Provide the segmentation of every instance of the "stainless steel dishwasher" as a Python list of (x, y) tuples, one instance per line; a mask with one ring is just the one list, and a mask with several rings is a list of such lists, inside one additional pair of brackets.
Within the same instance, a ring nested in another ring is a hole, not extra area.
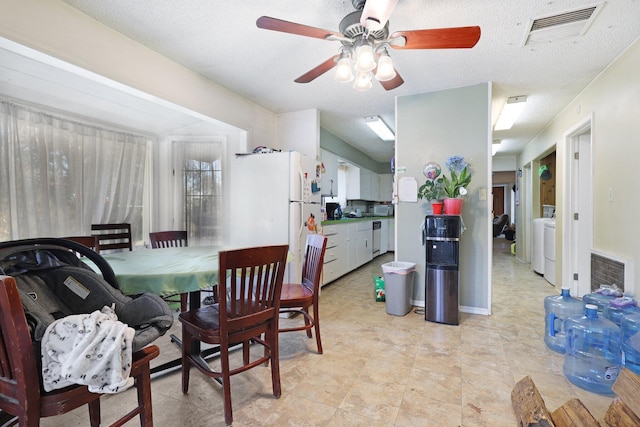
[(380, 255), (381, 232), (381, 221), (373, 221), (372, 226), (373, 230), (372, 245), (372, 250), (374, 258)]

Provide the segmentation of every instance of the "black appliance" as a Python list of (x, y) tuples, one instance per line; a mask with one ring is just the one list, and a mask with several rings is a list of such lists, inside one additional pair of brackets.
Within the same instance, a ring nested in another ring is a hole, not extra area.
[(327, 202), (325, 207), (327, 215), (327, 220), (341, 219), (336, 217), (336, 211), (339, 207), (339, 203), (329, 202)]
[(425, 219), (424, 237), (426, 248), (425, 293), (425, 320), (435, 322), (455, 325), (459, 324), (458, 298), (459, 278), (459, 247), (461, 231), (461, 217), (457, 215), (428, 215)]

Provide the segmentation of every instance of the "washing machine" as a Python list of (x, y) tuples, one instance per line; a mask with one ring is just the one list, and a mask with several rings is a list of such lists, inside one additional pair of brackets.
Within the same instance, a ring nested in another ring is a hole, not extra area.
[(545, 261), (544, 252), (544, 223), (549, 220), (546, 218), (537, 218), (533, 220), (533, 240), (532, 265), (533, 271), (541, 275), (545, 274), (544, 273), (544, 265)]
[(544, 223), (544, 277), (550, 284), (555, 285), (555, 263), (556, 255), (555, 257), (556, 247), (556, 224), (555, 219), (546, 219)]

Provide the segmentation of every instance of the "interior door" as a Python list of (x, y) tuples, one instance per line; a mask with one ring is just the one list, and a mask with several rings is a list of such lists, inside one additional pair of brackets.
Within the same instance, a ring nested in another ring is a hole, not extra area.
[(504, 214), (504, 196), (505, 198), (504, 190), (504, 186), (495, 186), (492, 188), (493, 202), (493, 216), (495, 217)]

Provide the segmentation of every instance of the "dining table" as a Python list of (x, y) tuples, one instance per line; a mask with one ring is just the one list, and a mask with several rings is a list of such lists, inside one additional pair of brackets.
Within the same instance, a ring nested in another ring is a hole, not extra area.
[[(123, 294), (130, 296), (146, 293), (150, 293), (165, 297), (185, 293), (189, 293), (189, 309), (201, 307), (200, 290), (218, 285), (219, 252), (239, 248), (231, 246), (189, 246), (187, 247), (174, 247), (153, 249), (143, 248), (131, 251), (125, 251), (100, 254), (110, 265), (116, 277), (120, 289)], [(181, 357), (152, 368), (150, 373), (155, 374), (170, 370), (181, 365)], [(219, 350), (216, 346), (201, 351), (201, 356), (205, 359), (215, 356)], [(83, 257), (83, 262), (100, 274), (99, 268), (89, 260)], [(181, 339), (174, 335), (170, 335), (172, 341), (181, 347)], [(286, 262), (290, 262), (295, 256), (290, 250)], [(200, 342), (194, 342), (194, 346), (200, 347)]]

